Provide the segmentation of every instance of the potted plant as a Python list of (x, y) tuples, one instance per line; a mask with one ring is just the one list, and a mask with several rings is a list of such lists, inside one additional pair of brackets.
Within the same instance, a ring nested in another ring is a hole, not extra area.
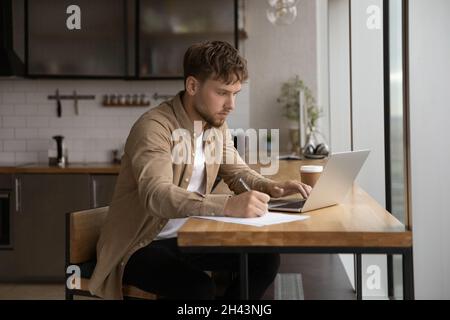
[[(316, 102), (311, 90), (297, 74), (295, 77), (282, 84), (280, 95), (276, 101), (283, 106), (283, 116), (289, 120), (289, 134), (291, 145), (291, 149), (292, 153), (300, 154), (300, 121), (306, 121), (307, 133), (308, 136), (317, 131), (317, 123), (323, 112), (316, 106)], [(300, 119), (300, 94), (301, 90), (304, 94), (304, 101), (307, 114), (307, 119)]]

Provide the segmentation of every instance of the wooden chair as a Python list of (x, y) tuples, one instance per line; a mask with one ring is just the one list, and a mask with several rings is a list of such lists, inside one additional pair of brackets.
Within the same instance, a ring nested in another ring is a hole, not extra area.
[[(81, 274), (80, 289), (74, 289), (68, 288), (66, 282), (65, 289), (66, 300), (73, 300), (75, 295), (93, 297), (88, 290), (89, 281), (96, 264), (96, 246), (100, 233), (101, 228), (105, 220), (109, 206), (74, 212), (70, 212), (66, 214), (66, 272), (69, 266), (78, 266)], [(123, 294), (125, 298), (132, 299), (139, 299), (154, 300), (158, 297), (155, 294), (144, 291), (136, 287), (124, 285), (123, 288)], [(66, 274), (66, 281), (72, 274)]]

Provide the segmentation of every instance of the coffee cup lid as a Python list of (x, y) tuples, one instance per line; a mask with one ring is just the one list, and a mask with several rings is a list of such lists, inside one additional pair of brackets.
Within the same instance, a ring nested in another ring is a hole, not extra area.
[(301, 166), (300, 171), (304, 173), (321, 173), (323, 170), (323, 166), (307, 165), (303, 166)]

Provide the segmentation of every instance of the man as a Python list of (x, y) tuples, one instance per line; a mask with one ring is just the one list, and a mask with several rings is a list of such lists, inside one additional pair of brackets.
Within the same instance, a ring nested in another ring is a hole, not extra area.
[[(165, 298), (192, 299), (214, 299), (215, 289), (212, 279), (204, 271), (226, 270), (238, 272), (239, 268), (238, 257), (233, 254), (183, 254), (177, 246), (177, 231), (188, 216), (199, 215), (212, 216), (257, 217), (267, 212), (270, 196), (279, 197), (300, 192), (306, 198), (312, 188), (297, 181), (278, 183), (263, 177), (249, 168), (239, 156), (233, 144), (225, 122), (227, 115), (235, 109), (235, 98), (248, 76), (246, 62), (232, 46), (224, 42), (212, 41), (193, 45), (186, 52), (184, 58), (185, 90), (177, 94), (174, 99), (165, 102), (142, 115), (134, 125), (126, 142), (121, 168), (110, 209), (97, 246), (97, 264), (89, 286), (91, 293), (106, 298), (122, 298), (122, 284), (132, 285)], [(260, 299), (276, 275), (279, 265), (279, 254), (250, 254), (249, 259), (249, 296), (253, 299)], [(180, 130), (184, 130), (192, 138), (186, 146), (191, 148), (184, 162), (174, 161), (179, 141), (173, 137)], [(209, 194), (218, 174), (236, 195), (236, 196)], [(213, 145), (221, 140), (215, 154), (221, 154), (220, 162), (207, 161), (206, 145)], [(226, 291), (225, 298), (239, 298), (239, 280), (235, 279)], [(246, 191), (239, 178), (243, 180), (253, 191)], [(234, 159), (231, 163), (224, 159)]]

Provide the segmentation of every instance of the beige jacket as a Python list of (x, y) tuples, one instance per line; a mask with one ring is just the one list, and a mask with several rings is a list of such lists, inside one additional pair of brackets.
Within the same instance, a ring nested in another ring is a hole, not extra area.
[[(234, 159), (236, 163), (206, 163), (206, 195), (186, 191), (193, 169), (194, 153), (191, 152), (183, 163), (173, 163), (172, 150), (180, 145), (171, 137), (175, 129), (184, 128), (194, 137), (194, 125), (182, 106), (181, 92), (171, 100), (167, 101), (143, 114), (133, 126), (127, 139), (119, 175), (106, 221), (97, 244), (97, 263), (89, 285), (90, 293), (106, 299), (122, 299), (122, 279), (124, 268), (131, 255), (140, 248), (148, 245), (158, 235), (169, 219), (186, 217), (196, 215), (221, 216), (229, 195), (215, 195), (210, 193), (216, 177), (220, 175), (231, 190), (238, 194), (246, 190), (237, 182), (240, 176), (252, 189), (267, 192), (268, 183), (272, 182), (249, 168), (239, 156), (234, 146), (226, 124), (217, 129), (212, 129), (212, 134), (204, 136), (205, 144), (217, 146), (217, 136), (221, 133), (225, 136), (220, 145), (222, 152), (221, 156)], [(193, 151), (195, 139), (191, 138)], [(216, 151), (213, 147), (213, 156)]]

